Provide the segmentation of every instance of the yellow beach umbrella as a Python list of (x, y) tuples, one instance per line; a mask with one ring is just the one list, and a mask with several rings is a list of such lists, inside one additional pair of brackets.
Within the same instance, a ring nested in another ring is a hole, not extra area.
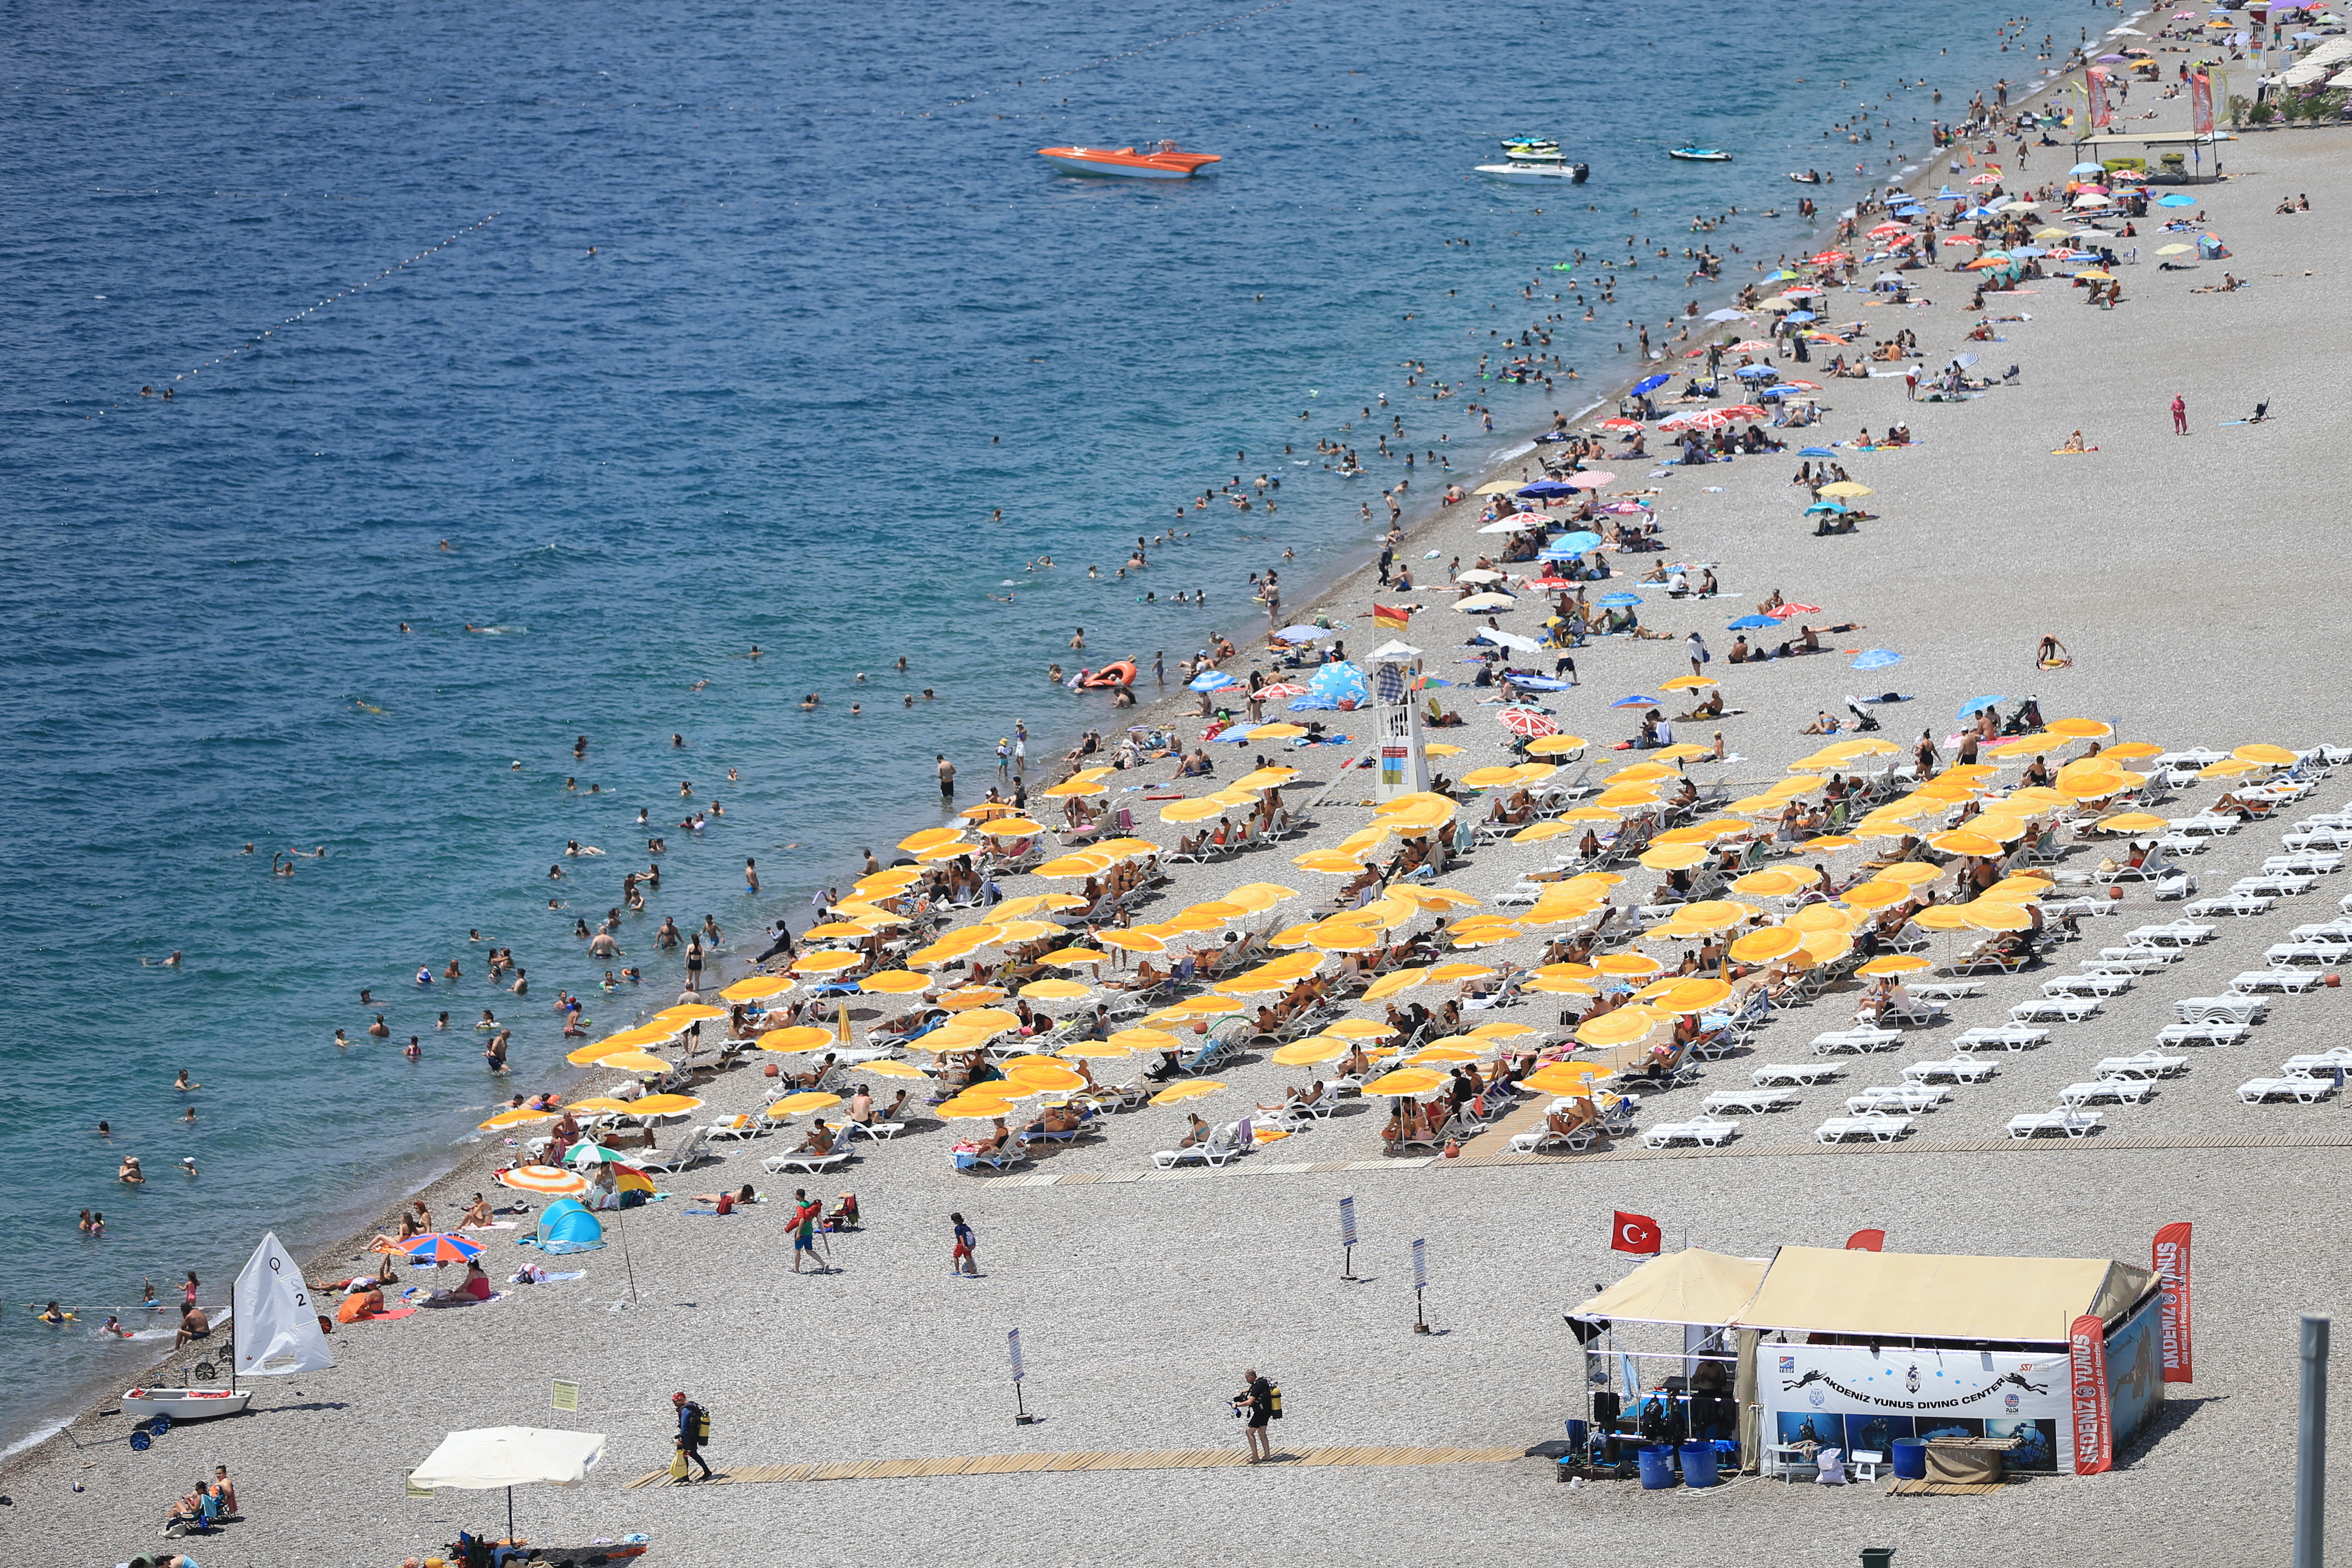
[(1982, 833), (1963, 828), (1934, 835), (1927, 841), (1930, 847), (1945, 853), (1971, 856), (1989, 856), (2001, 854), (2003, 847), (2000, 841)]
[(1842, 932), (1850, 931), (1855, 924), (1854, 917), (1846, 911), (1828, 904), (1816, 904), (1807, 905), (1791, 913), (1783, 923), (1789, 926), (1802, 931), (1826, 930)]
[(1730, 885), (1733, 890), (1754, 896), (1770, 897), (1782, 896), (1799, 891), (1811, 879), (1788, 868), (1767, 868), (1748, 873), (1735, 880)]
[(2080, 739), (2093, 739), (2103, 738), (2115, 733), (2111, 727), (2102, 722), (2080, 717), (2063, 717), (2051, 723), (2046, 727), (2050, 733)]
[(971, 1009), (992, 1009), (993, 1004), (1004, 999), (1007, 994), (1003, 988), (991, 986), (967, 986), (942, 992), (935, 999), (938, 1005), (950, 1012), (961, 1012)]
[(1461, 777), (1460, 783), (1470, 788), (1483, 789), (1511, 786), (1517, 782), (1516, 768), (1511, 766), (1490, 766), (1469, 770)]
[(538, 1111), (524, 1107), (519, 1107), (500, 1112), (478, 1124), (479, 1130), (495, 1131), (539, 1122), (552, 1121), (560, 1113), (554, 1110)]
[(1486, 1051), (1475, 1047), (1431, 1044), (1415, 1051), (1405, 1059), (1407, 1066), (1422, 1066), (1475, 1061), (1482, 1058)]
[(1874, 493), (1871, 488), (1851, 481), (1838, 481), (1821, 487), (1820, 494), (1843, 497), (1865, 496)]
[(794, 988), (797, 982), (789, 977), (771, 976), (755, 976), (738, 981), (719, 991), (720, 998), (731, 1002), (744, 1002), (765, 999), (786, 993)]
[(1574, 824), (1555, 819), (1536, 821), (1512, 834), (1511, 841), (1515, 843), (1537, 842), (1572, 833), (1576, 831)]
[(920, 831), (899, 841), (898, 848), (910, 854), (961, 841), (961, 831), (956, 829), (941, 827)]
[(1832, 962), (1851, 951), (1853, 940), (1848, 933), (1824, 930), (1806, 932), (1802, 952), (1815, 964)]
[(1380, 1020), (1365, 1019), (1343, 1019), (1325, 1028), (1321, 1033), (1351, 1040), (1383, 1039), (1397, 1032), (1394, 1028)]
[(1230, 808), (1211, 799), (1196, 798), (1170, 802), (1163, 806), (1159, 814), (1161, 821), (1178, 824), (1201, 821), (1223, 815)]
[(932, 1074), (911, 1063), (895, 1060), (885, 1059), (860, 1063), (856, 1070), (857, 1073), (907, 1081), (930, 1081)]
[(795, 970), (814, 974), (829, 974), (854, 967), (866, 961), (865, 955), (855, 950), (825, 949), (803, 954), (795, 959), (793, 967)]
[(640, 1047), (625, 1043), (615, 1045), (609, 1040), (580, 1047), (568, 1053), (566, 1060), (574, 1065), (588, 1065), (601, 1061), (609, 1056), (632, 1053)]
[(1675, 1013), (1696, 1013), (1719, 1006), (1732, 996), (1732, 988), (1718, 978), (1694, 976), (1675, 982), (1659, 996), (1649, 999), (1654, 1005)]
[(1592, 1081), (1602, 1074), (1592, 1063), (1551, 1062), (1540, 1067), (1520, 1081), (1524, 1086), (1541, 1093), (1579, 1097), (1589, 1096)]
[(1048, 1065), (1024, 1064), (1006, 1069), (1007, 1077), (1021, 1084), (1052, 1092), (1073, 1092), (1087, 1087), (1087, 1081), (1080, 1074), (1059, 1062)]
[(1840, 896), (1849, 906), (1869, 910), (1881, 910), (1909, 899), (1914, 891), (1901, 882), (1873, 880), (1851, 889)]
[(1669, 843), (1656, 846), (1644, 851), (1639, 857), (1640, 863), (1653, 870), (1672, 871), (1688, 869), (1708, 859), (1711, 852), (1706, 845)]
[(1169, 945), (1166, 937), (1160, 934), (1136, 927), (1126, 929), (1109, 929), (1097, 934), (1094, 939), (1105, 946), (1133, 953), (1154, 954), (1165, 952)]
[(1093, 988), (1081, 982), (1066, 979), (1046, 979), (1027, 984), (1021, 988), (1020, 996), (1030, 1000), (1049, 1002), (1076, 1000), (1090, 995)]
[(1633, 1043), (1646, 1037), (1659, 1027), (1659, 1018), (1635, 1007), (1625, 1007), (1586, 1021), (1576, 1028), (1576, 1039), (1587, 1044), (1603, 1047), (1619, 1046)]
[(644, 1096), (632, 1103), (632, 1113), (640, 1116), (664, 1116), (679, 1114), (699, 1109), (705, 1104), (704, 1100), (697, 1096), (676, 1093), (662, 1093)]
[(935, 1106), (932, 1113), (945, 1120), (992, 1120), (1005, 1118), (1014, 1113), (1015, 1106), (1003, 1097), (976, 1095), (969, 1092)]
[(1354, 857), (1333, 851), (1310, 851), (1293, 858), (1293, 863), (1301, 869), (1324, 874), (1353, 875), (1364, 871), (1361, 862)]
[(1938, 880), (1943, 872), (1932, 864), (1917, 862), (1904, 862), (1888, 867), (1880, 873), (1874, 880), (1899, 883), (1907, 887), (1916, 888)]
[(572, 1113), (627, 1113), (633, 1110), (632, 1103), (605, 1096), (594, 1096), (566, 1105), (565, 1110)]
[(1412, 967), (1391, 971), (1377, 978), (1364, 993), (1365, 1001), (1381, 1000), (1424, 983), (1430, 972), (1427, 967)]
[(1787, 956), (1801, 946), (1801, 933), (1784, 925), (1769, 927), (1748, 933), (1734, 940), (1728, 946), (1728, 956), (1737, 961), (1748, 964), (1768, 963)]
[(1856, 846), (1860, 841), (1853, 836), (1843, 834), (1826, 834), (1799, 843), (1798, 849), (1813, 852), (1830, 852)]
[(1873, 959), (1859, 967), (1855, 972), (1859, 976), (1872, 978), (1921, 971), (1932, 967), (1928, 958), (1914, 954), (1894, 954)]
[(1477, 964), (1457, 961), (1434, 966), (1428, 972), (1426, 983), (1436, 985), (1456, 984), (1465, 980), (1490, 977), (1499, 973), (1496, 969)]
[(1988, 931), (2015, 931), (2028, 929), (2032, 924), (2032, 916), (2021, 904), (1980, 899), (1963, 906), (1960, 913), (1969, 926)]
[(1525, 749), (1530, 757), (1568, 757), (1582, 752), (1588, 744), (1584, 737), (1565, 734), (1539, 736), (1530, 740)]
[(1621, 977), (1637, 977), (1654, 975), (1664, 967), (1658, 961), (1644, 955), (1631, 953), (1613, 953), (1601, 956), (1593, 960), (1591, 967), (1596, 973)]
[(2277, 767), (2293, 766), (2298, 759), (2297, 754), (2286, 748), (2269, 743), (2256, 743), (2235, 747), (2231, 755), (2235, 759)]
[(2101, 755), (2121, 762), (2142, 761), (2162, 754), (2163, 747), (2142, 740), (2122, 743), (2105, 747)]
[(1437, 1089), (1449, 1082), (1449, 1075), (1426, 1068), (1402, 1068), (1385, 1074), (1363, 1085), (1361, 1092), (1366, 1096), (1404, 1097), (1420, 1095)]
[(1711, 678), (1701, 676), (1677, 676), (1661, 684), (1660, 690), (1683, 691), (1702, 689), (1717, 685), (1718, 682)]
[(1228, 1086), (1223, 1082), (1212, 1080), (1196, 1080), (1173, 1085), (1153, 1095), (1150, 1103), (1155, 1105), (1177, 1104), (1220, 1092)]
[(1549, 995), (1590, 996), (1598, 995), (1598, 988), (1587, 981), (1557, 977), (1538, 975), (1526, 982), (1523, 988), (1528, 991)]
[(830, 1029), (803, 1025), (772, 1030), (759, 1036), (755, 1042), (758, 1049), (773, 1053), (791, 1054), (823, 1049), (835, 1042), (836, 1037)]
[(618, 1052), (602, 1058), (597, 1064), (615, 1071), (633, 1073), (657, 1073), (668, 1071), (674, 1064), (646, 1051), (631, 1050)]
[(856, 922), (844, 920), (828, 922), (810, 928), (802, 934), (803, 939), (815, 941), (858, 940), (876, 935), (877, 928)]
[(1271, 1060), (1277, 1064), (1287, 1066), (1308, 1066), (1337, 1060), (1353, 1049), (1348, 1041), (1319, 1035), (1276, 1048), (1271, 1054)]
[(677, 1030), (696, 1023), (721, 1019), (727, 1017), (727, 1009), (708, 1004), (694, 1003), (676, 1005), (657, 1012), (648, 1021), (648, 1025), (667, 1025)]
[(1954, 905), (1937, 904), (1918, 911), (1912, 917), (1913, 922), (1926, 929), (1947, 932), (1965, 928), (1967, 922), (1962, 909)]
[(857, 983), (859, 989), (867, 994), (908, 995), (927, 989), (933, 982), (931, 977), (904, 970), (891, 970), (862, 977)]

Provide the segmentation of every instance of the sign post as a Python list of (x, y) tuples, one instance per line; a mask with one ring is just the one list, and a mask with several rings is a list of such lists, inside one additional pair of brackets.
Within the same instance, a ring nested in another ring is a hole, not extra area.
[(1431, 1333), (1423, 1312), (1423, 1296), (1427, 1281), (1425, 1257), (1425, 1239), (1417, 1238), (1412, 1245), (1416, 1312), (1415, 1333), (1425, 1334)]
[(580, 1385), (575, 1381), (553, 1380), (551, 1384), (551, 1406), (555, 1411), (576, 1415), (580, 1409)]
[(1361, 1282), (1352, 1272), (1352, 1249), (1358, 1239), (1353, 1197), (1347, 1197), (1339, 1199), (1339, 1218), (1340, 1239), (1343, 1249), (1343, 1270), (1340, 1280), (1346, 1282)]
[(2112, 1467), (2112, 1422), (2105, 1355), (2105, 1322), (2097, 1314), (2085, 1314), (2074, 1320), (2069, 1333), (2074, 1471), (2077, 1476), (2105, 1472)]
[(2159, 1328), (2162, 1380), (2167, 1383), (2193, 1383), (2193, 1316), (2191, 1267), (2191, 1225), (2188, 1222), (2175, 1222), (2162, 1227), (2156, 1234), (2152, 1248), (2152, 1264), (2161, 1281)]
[(1368, 655), (1377, 742), (1380, 749), (1376, 799), (1383, 800), (1428, 789), (1427, 762), (1413, 682), (1420, 673), (1422, 650), (1394, 640)]

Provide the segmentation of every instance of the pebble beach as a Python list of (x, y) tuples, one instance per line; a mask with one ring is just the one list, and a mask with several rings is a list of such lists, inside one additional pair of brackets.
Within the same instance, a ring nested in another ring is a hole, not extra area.
[[(249, 1415), (131, 1451), (121, 1415), (100, 1409), (7, 1463), (0, 1531), (26, 1561), (112, 1563), (155, 1547), (162, 1511), (200, 1465), (230, 1468), (247, 1521), (190, 1547), (206, 1568), (423, 1560), (464, 1527), (504, 1526), (497, 1493), (404, 1497), (401, 1479), (451, 1429), (516, 1423), (608, 1433), (605, 1458), (583, 1488), (516, 1493), (519, 1531), (562, 1546), (645, 1532), (656, 1563), (713, 1563), (793, 1554), (1174, 1563), (1222, 1550), (1294, 1561), (1594, 1552), (1633, 1563), (1826, 1563), (1893, 1544), (1904, 1568), (2032, 1549), (2094, 1561), (2252, 1561), (2283, 1555), (2292, 1517), (2295, 1313), (2343, 1306), (2347, 1273), (2330, 1238), (2352, 1135), (2341, 1102), (2241, 1103), (2237, 1083), (2344, 1040), (2340, 990), (2278, 998), (2251, 1040), (2208, 1051), (2092, 1138), (2011, 1143), (2002, 1129), (2109, 1057), (2149, 1047), (2180, 997), (2220, 993), (2297, 924), (2330, 919), (2351, 883), (2338, 875), (2243, 919), (1936, 1109), (1902, 1142), (1822, 1146), (1811, 1132), (1847, 1095), (2031, 997), (2077, 952), (2178, 913), (2131, 889), (2041, 967), (2005, 977), (1789, 1110), (1748, 1117), (1720, 1150), (1647, 1150), (1633, 1136), (1579, 1155), (1511, 1155), (1490, 1132), (1453, 1158), (1389, 1157), (1364, 1103), (1216, 1171), (1156, 1169), (1181, 1113), (1143, 1106), (1008, 1175), (959, 1173), (950, 1129), (926, 1118), (810, 1180), (759, 1168), (806, 1126), (726, 1145), (621, 1219), (628, 1240), (572, 1262), (586, 1278), (336, 1333), (334, 1369), (263, 1383)], [(2251, 135), (2227, 147), (2227, 181), (2192, 187), (2231, 258), (2159, 272), (2151, 216), (2112, 311), (2053, 277), (2000, 298), (1998, 340), (1969, 343), (1966, 275), (1916, 272), (1912, 307), (1834, 298), (1823, 315), (1915, 333), (1930, 370), (1966, 349), (2016, 376), (1970, 402), (1911, 402), (1900, 378), (1836, 381), (1822, 394), (1823, 442), (1907, 422), (1915, 445), (1837, 455), (1872, 497), (1858, 532), (1816, 536), (1790, 450), (1663, 474), (1617, 462), (1618, 490), (1649, 489), (1669, 559), (1709, 564), (1721, 598), (1645, 597), (1641, 620), (1664, 640), (1598, 639), (1577, 653), (1580, 685), (1548, 698), (1594, 778), (1627, 762), (1635, 714), (1605, 704), (1685, 673), (1685, 635), (1706, 635), (1728, 712), (1676, 737), (1723, 736), (1733, 760), (1692, 762), (1690, 778), (1727, 799), (1766, 788), (1820, 743), (1801, 728), (1854, 692), (1906, 695), (1877, 711), (1895, 745), (1951, 735), (1958, 704), (1993, 691), (2169, 747), (2352, 745), (2352, 655), (2332, 632), (2352, 549), (2336, 523), (2348, 347), (2334, 259), (2352, 251), (2340, 191), (2352, 131)], [(2035, 1479), (1988, 1498), (1908, 1498), (1742, 1479), (1706, 1492), (1557, 1485), (1548, 1458), (1118, 1469), (629, 1487), (667, 1463), (674, 1389), (710, 1407), (719, 1469), (967, 1456), (1241, 1448), (1226, 1402), (1255, 1365), (1284, 1385), (1276, 1454), (1343, 1447), (1535, 1450), (1582, 1406), (1565, 1312), (1632, 1261), (1606, 1249), (1611, 1209), (1657, 1216), (1668, 1242), (1753, 1256), (1884, 1227), (1890, 1250), (2138, 1260), (2158, 1225), (2189, 1219), (2199, 1238), (2199, 1377), (2107, 1476)], [(1371, 821), (1363, 737), (1282, 754), (1316, 822), (1306, 837), (1169, 874), (1140, 920), (1262, 880), (1301, 890), (1271, 920), (1327, 905), (1338, 883), (1289, 863)], [(1420, 611), (1402, 635), (1451, 677), (1475, 618), (1446, 608), (1443, 563), (1492, 548), (1469, 504), (1406, 517)], [(1641, 1124), (1672, 1120), (1852, 1017), (1852, 988), (1775, 1019), (1695, 1084), (1643, 1097)], [(1862, 628), (1833, 639), (1843, 653), (1730, 667), (1725, 624), (1777, 591)], [(864, 1228), (828, 1239), (828, 1271), (794, 1276), (782, 1209), (793, 1186), (857, 1193)], [(1478, 687), (1449, 687), (1448, 775), (1515, 759)], [(1486, 904), (1550, 863), (1547, 846), (1501, 841), (1438, 880)], [(1357, 653), (1378, 644), (1369, 570), (1289, 602), (1286, 622), (1327, 615)], [(2187, 862), (2214, 893), (2277, 852), (2283, 822), (2252, 822)], [(1254, 1049), (1219, 1072), (1218, 1120), (1307, 1077)], [(698, 1090), (710, 1116), (759, 1110), (767, 1083), (754, 1052)], [(491, 1137), (425, 1196), (453, 1214), (514, 1151)], [(738, 1217), (688, 1217), (685, 1196), (752, 1182), (772, 1202)], [(1174, 681), (1158, 706), (1101, 721), (1163, 723), (1193, 745), (1202, 727)], [(1164, 761), (1115, 779), (1118, 790), (1205, 793)], [(950, 1274), (949, 1213), (980, 1232), (980, 1277)], [(1343, 1281), (1336, 1213), (1352, 1197), (1363, 1239)], [(1028, 1360), (1017, 1427), (1003, 1336), (1018, 1327)], [(1426, 1335), (1414, 1334), (1413, 1240), (1427, 1245)], [(2304, 809), (2352, 804), (2352, 768), (2336, 768)], [(356, 1243), (312, 1260), (314, 1280), (367, 1267)], [(2063, 147), (2037, 148), (2024, 181), (2063, 177)], [(1550, 997), (1496, 1015), (1554, 1030)], [(530, 1256), (488, 1232), (494, 1280)], [(1228, 779), (1261, 747), (1210, 747)], [(2062, 638), (2072, 666), (2036, 668), (2042, 636)], [(1543, 936), (1478, 954), (1530, 965)], [(1852, 653), (1899, 650), (1891, 669), (1852, 671)], [(550, 1408), (555, 1380), (581, 1385), (577, 1413)], [(2083, 842), (2060, 865), (2086, 872), (2108, 851)], [(1180, 832), (1137, 809), (1138, 831), (1171, 843)], [(898, 1005), (855, 1009), (859, 1041)], [(1539, 632), (1535, 595), (1503, 627)], [(961, 758), (967, 804), (991, 775)], [(1632, 866), (1621, 903), (1655, 880)], [(1530, 454), (1477, 479), (1532, 472)], [(2054, 453), (2078, 429), (2095, 452)]]

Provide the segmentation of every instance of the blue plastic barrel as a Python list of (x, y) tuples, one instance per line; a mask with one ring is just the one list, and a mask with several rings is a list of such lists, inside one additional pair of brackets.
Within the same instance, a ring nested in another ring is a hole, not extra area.
[(1568, 1441), (1573, 1453), (1581, 1458), (1589, 1448), (1589, 1424), (1584, 1420), (1570, 1418), (1564, 1422)]
[(1694, 1488), (1706, 1488), (1717, 1484), (1717, 1459), (1715, 1446), (1711, 1441), (1695, 1441), (1683, 1444), (1681, 1450), (1682, 1469), (1685, 1485)]
[(1641, 1483), (1643, 1490), (1666, 1490), (1675, 1486), (1675, 1449), (1671, 1444), (1643, 1447), (1637, 1451)]
[(1903, 1438), (1895, 1440), (1892, 1446), (1894, 1475), (1900, 1479), (1926, 1479), (1927, 1470), (1924, 1439)]

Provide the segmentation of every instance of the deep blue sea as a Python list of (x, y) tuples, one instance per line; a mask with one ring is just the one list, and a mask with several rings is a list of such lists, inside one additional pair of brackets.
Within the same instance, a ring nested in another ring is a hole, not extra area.
[[(1041, 758), (1106, 713), (1043, 677), (1083, 624), (1088, 661), (1190, 653), (1211, 629), (1253, 626), (1246, 575), (1281, 561), (1290, 592), (1362, 557), (1391, 464), (1358, 412), (1386, 392), (1411, 446), (1468, 468), (1624, 376), (1628, 318), (1656, 325), (1685, 298), (1684, 246), (1739, 249), (1702, 307), (1807, 237), (1785, 170), (1838, 168), (1832, 211), (1979, 87), (2033, 75), (2035, 45), (2114, 14), (2058, 13), (2007, 53), (1990, 0), (1664, 6), (1367, 4), (728, 5), (124, 4), (14, 7), (0, 23), (0, 760), (9, 948), (0, 978), (0, 1441), (18, 1436), (124, 1364), (88, 1329), (193, 1267), (214, 1301), (265, 1226), (296, 1244), (377, 1212), (391, 1184), (560, 1063), (555, 992), (586, 989), (599, 1033), (676, 993), (650, 928), (716, 915), (732, 946), (936, 810), (931, 757), (949, 752), (976, 794), (1016, 716)], [(613, 906), (651, 831), (668, 839), (662, 891), (624, 939), (646, 994), (604, 997), (572, 923)], [(1060, 175), (1035, 148), (1163, 138), (1224, 155), (1213, 177), (1171, 186)], [(1577, 192), (1494, 184), (1469, 172), (1507, 133), (1554, 134), (1595, 172)], [(1480, 392), (1477, 357), (1554, 311), (1553, 347), (1584, 383)], [(1206, 488), (1279, 476), (1279, 511), (1196, 510), (1138, 584), (1116, 580), (1127, 547)], [(517, 1028), (514, 1079), (493, 1085), (468, 1025), (487, 1005)], [(511, 946), (534, 981), (524, 1003), (486, 985), (488, 947)], [(1564, 281), (1614, 274), (1618, 298), (1586, 327)], [(1312, 456), (1318, 436), (1349, 440), (1375, 468), (1344, 481)], [(423, 1059), (364, 1040), (363, 987)], [(57, 1297), (87, 1315), (64, 1332), (37, 1326), (24, 1304)], [(1728, 167), (1668, 162), (1685, 140), (1734, 150)], [(1207, 611), (1138, 602), (1142, 589), (1209, 592)], [(1822, 136), (1866, 102), (1894, 127)], [(122, 1153), (142, 1156), (143, 1191), (112, 1179)], [(272, 877), (272, 851), (326, 849)], [(677, 822), (722, 803), (698, 839)]]

